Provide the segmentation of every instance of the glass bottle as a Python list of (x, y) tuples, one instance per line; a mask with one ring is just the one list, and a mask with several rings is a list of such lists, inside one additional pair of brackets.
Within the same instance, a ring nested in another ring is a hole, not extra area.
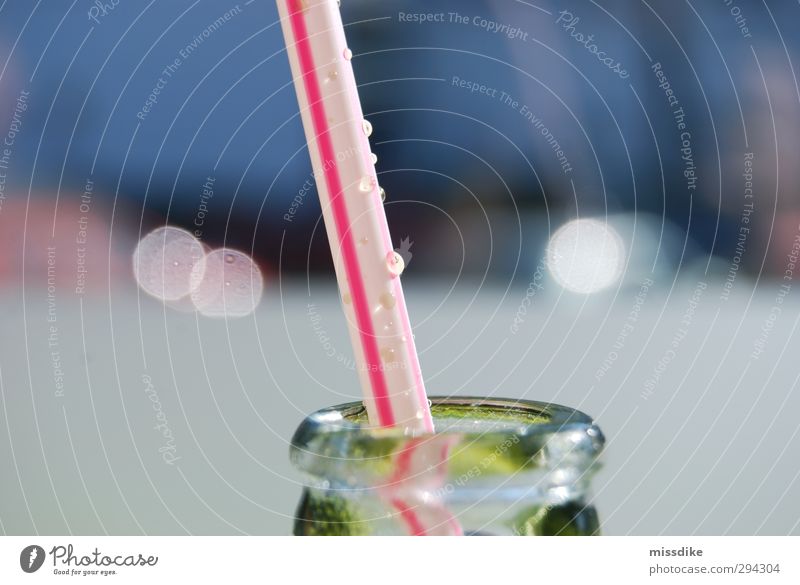
[(409, 436), (400, 430), (369, 427), (362, 403), (345, 404), (317, 411), (302, 422), (293, 437), (290, 454), (293, 464), (303, 473), (305, 483), (294, 526), (295, 535), (593, 535), (599, 532), (598, 514), (589, 499), (589, 485), (605, 440), (600, 430), (586, 414), (560, 405), (529, 401), (491, 398), (451, 397), (430, 400), (437, 433)]

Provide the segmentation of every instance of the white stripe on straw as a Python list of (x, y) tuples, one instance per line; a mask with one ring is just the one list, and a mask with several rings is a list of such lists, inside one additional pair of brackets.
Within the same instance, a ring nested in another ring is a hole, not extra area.
[(350, 332), (370, 423), (382, 427), (399, 427), (411, 433), (434, 431), (399, 276), (403, 268), (402, 258), (393, 249), (368, 138), (372, 127), (364, 120), (340, 14), (336, 0), (277, 0), (286, 45), (339, 286)]

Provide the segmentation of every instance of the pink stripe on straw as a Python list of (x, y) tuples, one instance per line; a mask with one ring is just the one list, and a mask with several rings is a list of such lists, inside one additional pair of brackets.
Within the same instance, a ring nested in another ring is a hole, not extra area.
[[(336, 164), (319, 165), (319, 161), (338, 161), (334, 147), (337, 138), (328, 120), (329, 111), (336, 115), (338, 102), (333, 95), (331, 105), (324, 104), (314, 53), (316, 44), (309, 35), (310, 29), (324, 46), (325, 54), (317, 55), (321, 64), (343, 39), (333, 39), (343, 35), (339, 16), (332, 5), (332, 0), (311, 7), (297, 0), (279, 0), (279, 5), (289, 11), (284, 16), (284, 29), (301, 105), (305, 102), (307, 108), (303, 113), (310, 150), (312, 141), (316, 143), (316, 154), (311, 161), (320, 166), (326, 192), (329, 202), (323, 204), (331, 240), (339, 245), (332, 246), (337, 268), (341, 288), (343, 275), (351, 298), (354, 320), (351, 324), (351, 332), (358, 339), (361, 349), (355, 348), (366, 369), (371, 423), (384, 427), (396, 427), (401, 412), (404, 427), (434, 431), (399, 278), (378, 272), (382, 266), (362, 265), (357, 254), (356, 235), (352, 231), (343, 184), (350, 181)], [(375, 278), (395, 294), (397, 315), (404, 336), (405, 362), (412, 371), (407, 373), (411, 379), (401, 376), (397, 380), (383, 369), (373, 314), (367, 295)], [(408, 532), (415, 535), (441, 534), (443, 525), (449, 534), (461, 534), (459, 524), (442, 502), (417, 502), (417, 493), (411, 492), (411, 502), (405, 496), (390, 489), (385, 501), (397, 511)], [(350, 211), (361, 214), (363, 205), (372, 220), (371, 227), (380, 233), (384, 251), (382, 257), (378, 246), (369, 251), (371, 256), (377, 254), (382, 261), (393, 249), (388, 227), (380, 207), (374, 207), (377, 185), (373, 184), (372, 199), (352, 201)], [(413, 441), (397, 458), (394, 479), (404, 484), (414, 480), (412, 454), (419, 451), (423, 441)], [(362, 112), (354, 84), (343, 96), (350, 101), (350, 113), (354, 118)], [(392, 403), (402, 395), (390, 396), (390, 387), (402, 379), (404, 387), (415, 386), (415, 393), (403, 392), (400, 403)], [(370, 168), (365, 158), (370, 149), (367, 137), (362, 135), (360, 149), (365, 168)], [(413, 407), (417, 409), (416, 424), (409, 424), (412, 414)], [(353, 324), (359, 328), (357, 334), (352, 331)], [(446, 448), (438, 454), (447, 457)], [(301, 79), (304, 95), (299, 91)], [(341, 256), (336, 258), (337, 247)]]
[(391, 503), (395, 509), (397, 509), (409, 529), (410, 535), (415, 536), (427, 536), (427, 531), (414, 512), (412, 508), (403, 501), (397, 498), (391, 500)]
[[(395, 509), (399, 511), (411, 535), (416, 536), (426, 536), (427, 532), (423, 524), (413, 509), (403, 500), (395, 497), (389, 501)], [(390, 483), (401, 481), (407, 478), (410, 470), (412, 456), (417, 447), (421, 442), (417, 439), (412, 439), (409, 443), (398, 455), (395, 461), (395, 468)]]
[[(397, 308), (403, 328), (407, 361), (413, 373), (415, 390), (418, 403), (423, 413), (422, 425), (424, 430), (428, 432), (434, 432), (434, 425), (430, 409), (426, 407), (427, 401), (427, 396), (422, 378), (421, 370), (408, 316), (401, 283), (399, 278), (395, 278), (393, 287), (395, 299), (398, 299)], [(385, 249), (390, 251), (394, 249), (389, 231), (385, 222), (380, 230)], [(361, 106), (357, 94), (348, 94), (354, 111), (359, 111)], [(367, 147), (362, 149), (362, 162), (367, 163), (366, 153), (370, 151), (368, 139), (365, 135), (362, 139), (367, 142)]]
[[(324, 165), (324, 175), (330, 198), (330, 203), (339, 238), (343, 263), (347, 277), (359, 332), (380, 426), (391, 427), (396, 423), (385, 378), (382, 370), (379, 349), (377, 343), (353, 237), (349, 228), (350, 222), (337, 165)], [(316, 138), (322, 160), (337, 160), (331, 137), (319, 84), (315, 74), (316, 69), (305, 22), (299, 0), (288, 0), (291, 24), (296, 43), (305, 91), (307, 95)]]
[[(414, 507), (401, 497), (394, 496), (388, 501), (398, 511), (410, 534), (416, 536), (426, 536), (430, 534), (429, 529), (424, 521), (420, 519), (417, 510), (428, 516), (429, 520), (437, 514), (443, 519), (441, 523), (433, 522), (432, 531), (441, 525), (446, 525), (449, 535), (463, 535), (463, 530), (459, 522), (442, 502), (427, 502)], [(408, 481), (413, 481), (412, 472), (412, 458), (419, 449), (433, 447), (427, 438), (421, 438), (410, 440), (395, 457), (393, 473), (388, 482), (389, 490), (394, 490), (397, 484)], [(446, 463), (450, 448), (449, 444), (445, 443), (440, 448), (438, 453), (440, 462), (436, 470), (437, 475), (442, 482), (447, 478)]]

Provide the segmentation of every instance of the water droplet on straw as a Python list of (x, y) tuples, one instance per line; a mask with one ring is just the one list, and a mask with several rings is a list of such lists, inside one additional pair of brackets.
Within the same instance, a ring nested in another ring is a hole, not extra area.
[(373, 189), (374, 185), (374, 179), (370, 176), (364, 176), (361, 180), (359, 184), (359, 189), (363, 192), (369, 192)]
[(359, 245), (364, 245), (368, 244), (369, 240), (367, 237), (361, 237), (359, 240)]
[(379, 301), (382, 307), (388, 310), (393, 309), (396, 304), (396, 299), (394, 295), (390, 292), (384, 292), (379, 296)]
[(385, 347), (380, 350), (381, 356), (384, 362), (391, 362), (395, 361), (395, 350), (392, 348)]
[(397, 276), (401, 275), (404, 270), (405, 266), (404, 260), (400, 254), (394, 251), (390, 251), (387, 256), (387, 267), (389, 271), (393, 276)]
[(350, 293), (346, 292), (342, 295), (342, 299), (344, 303), (345, 304), (351, 304), (352, 300)]
[(386, 191), (382, 188), (380, 188), (380, 192), (379, 190), (381, 200), (383, 203), (386, 199)]
[(372, 135), (373, 129), (372, 125), (368, 120), (364, 119), (362, 122), (362, 127), (364, 134), (368, 137)]
[(349, 61), (352, 59), (353, 55), (353, 54), (351, 50), (352, 49), (346, 48), (344, 50), (344, 58)]
[(370, 157), (373, 164), (373, 165), (377, 164), (378, 160), (378, 158), (376, 154), (372, 153), (370, 153)]

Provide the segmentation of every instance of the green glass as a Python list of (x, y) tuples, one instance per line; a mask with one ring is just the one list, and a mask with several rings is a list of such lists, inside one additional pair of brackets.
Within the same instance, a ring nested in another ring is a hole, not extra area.
[(554, 404), (519, 400), (469, 397), (433, 398), (430, 403), (437, 433), (411, 437), (399, 430), (368, 427), (365, 409), (359, 401), (318, 411), (304, 420), (293, 437), (290, 454), (293, 465), (303, 473), (305, 483), (294, 526), (295, 535), (386, 535), (459, 533), (474, 535), (598, 535), (599, 523), (595, 507), (589, 503), (590, 480), (597, 469), (605, 438), (590, 417), (576, 410)]

